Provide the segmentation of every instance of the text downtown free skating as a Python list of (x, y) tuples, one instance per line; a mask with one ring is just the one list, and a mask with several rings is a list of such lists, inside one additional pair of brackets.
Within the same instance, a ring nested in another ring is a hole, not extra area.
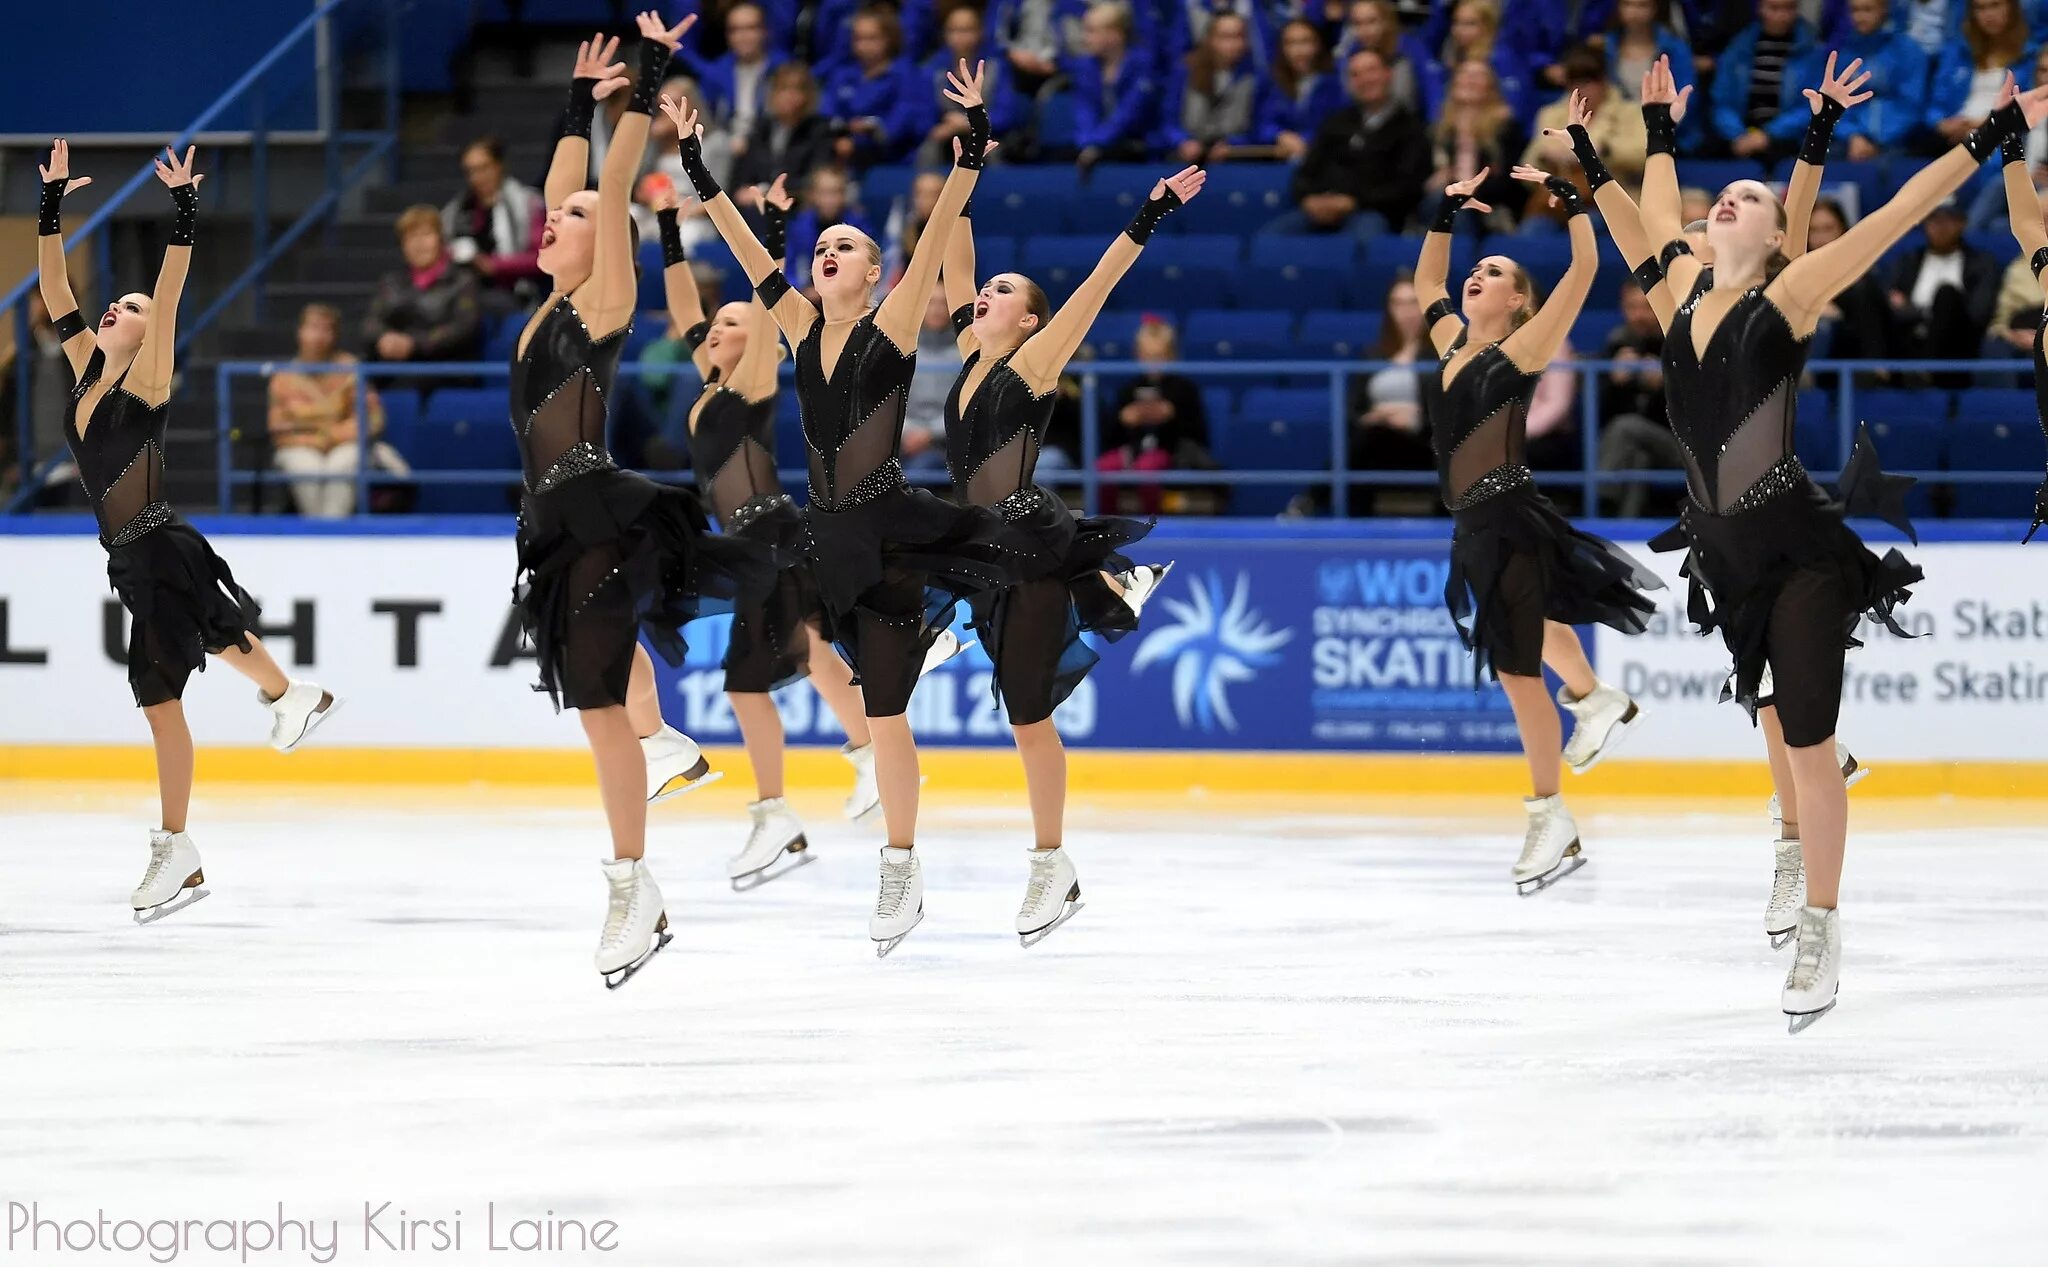
[(236, 1254), (243, 1263), (287, 1256), (325, 1265), (349, 1255), (400, 1255), (483, 1252), (528, 1255), (607, 1253), (621, 1249), (618, 1224), (610, 1219), (581, 1219), (549, 1211), (499, 1209), (496, 1202), (484, 1202), (481, 1213), (456, 1209), (428, 1217), (410, 1211), (395, 1202), (363, 1202), (357, 1218), (299, 1218), (290, 1216), (280, 1201), (272, 1214), (250, 1218), (130, 1217), (101, 1208), (86, 1213), (46, 1211), (39, 1202), (7, 1202), (6, 1255), (47, 1255), (119, 1253), (162, 1264), (176, 1263), (182, 1255), (210, 1255), (207, 1261), (223, 1261), (221, 1255)]

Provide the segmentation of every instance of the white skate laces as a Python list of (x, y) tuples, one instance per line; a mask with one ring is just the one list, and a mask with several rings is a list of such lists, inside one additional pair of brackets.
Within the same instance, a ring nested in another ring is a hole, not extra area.
[(1838, 914), (1835, 910), (1805, 906), (1800, 911), (1798, 925), (1798, 943), (1793, 963), (1787, 975), (1782, 996), (1782, 1011), (1790, 1018), (1789, 1033), (1798, 1033), (1834, 1007), (1837, 1000), (1840, 956)]
[(1075, 870), (1063, 847), (1031, 850), (1026, 892), (1015, 925), (1022, 946), (1028, 947), (1047, 936), (1081, 909), (1080, 888)]
[(147, 891), (157, 884), (170, 861), (174, 850), (174, 836), (170, 833), (153, 833), (151, 839), (151, 857), (142, 879), (137, 887), (139, 891)]
[(1584, 865), (1576, 822), (1559, 795), (1524, 800), (1529, 823), (1523, 847), (1511, 873), (1519, 893), (1525, 896), (1541, 890)]
[(1775, 846), (1775, 863), (1773, 883), (1765, 920), (1765, 933), (1772, 938), (1774, 949), (1782, 946), (1798, 926), (1800, 909), (1804, 904), (1803, 854), (1799, 840), (1778, 840)]
[[(880, 868), (880, 883), (876, 911), (877, 918), (887, 921), (896, 921), (904, 916), (916, 868), (910, 850), (885, 849)], [(886, 856), (890, 853), (901, 853), (906, 861), (900, 863), (892, 861)]]
[(637, 915), (641, 889), (639, 882), (639, 869), (637, 865), (623, 877), (606, 876), (609, 888), (607, 917), (601, 933), (600, 944), (602, 950), (616, 951), (624, 944), (627, 934)]

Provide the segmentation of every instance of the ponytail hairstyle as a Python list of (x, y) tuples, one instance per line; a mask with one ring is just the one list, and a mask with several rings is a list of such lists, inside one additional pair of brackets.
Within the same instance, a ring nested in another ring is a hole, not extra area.
[(1015, 274), (1020, 283), (1027, 302), (1028, 311), (1038, 320), (1030, 333), (1035, 334), (1044, 329), (1051, 318), (1052, 310), (1047, 294), (1035, 281), (1020, 274)]
[(1522, 307), (1509, 314), (1511, 329), (1519, 329), (1536, 315), (1542, 301), (1541, 292), (1525, 268), (1519, 262), (1511, 260), (1516, 287), (1526, 295)]

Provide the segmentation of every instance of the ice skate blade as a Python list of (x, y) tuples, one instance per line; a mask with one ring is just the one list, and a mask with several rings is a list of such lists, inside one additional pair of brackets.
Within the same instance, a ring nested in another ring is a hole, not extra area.
[(1788, 1035), (1796, 1035), (1802, 1033), (1834, 1009), (1839, 1001), (1837, 997), (1815, 1011), (1804, 1013), (1786, 1013), (1788, 1020)]
[(684, 773), (668, 780), (648, 800), (649, 805), (660, 803), (722, 779), (724, 772), (711, 770), (708, 761), (700, 757), (699, 761)]
[(1627, 735), (1640, 724), (1645, 712), (1639, 706), (1632, 703), (1627, 713), (1610, 728), (1598, 749), (1582, 764), (1572, 765), (1573, 773), (1582, 775), (1594, 768), (1619, 747)]
[(1542, 876), (1516, 882), (1518, 895), (1526, 897), (1542, 891), (1560, 881), (1585, 865), (1587, 858), (1581, 853), (1579, 844), (1575, 841), (1567, 850), (1559, 866)]
[(1859, 762), (1852, 755), (1850, 761), (1843, 771), (1844, 783), (1845, 788), (1852, 787), (1869, 776), (1872, 770)]
[(153, 924), (172, 914), (187, 908), (208, 896), (210, 891), (202, 887), (196, 886), (182, 890), (180, 896), (151, 908), (133, 911), (135, 923), (139, 926)]
[(646, 952), (631, 964), (603, 975), (607, 990), (615, 990), (627, 983), (671, 941), (674, 936), (668, 930), (668, 922), (664, 913), (657, 924), (656, 937)]
[(314, 732), (337, 712), (344, 703), (343, 697), (328, 691), (329, 703), (325, 709), (316, 711), (309, 715), (306, 726), (289, 744), (277, 749), (280, 753), (290, 753), (312, 736)]
[(806, 839), (800, 836), (766, 866), (747, 874), (730, 878), (733, 891), (737, 893), (748, 892), (808, 865), (815, 860), (815, 855), (809, 852)]
[(927, 675), (953, 660), (959, 657), (978, 645), (978, 639), (972, 639), (962, 642), (956, 642), (953, 650), (942, 658), (925, 664), (920, 671), (920, 677)]
[(1170, 560), (1160, 567), (1159, 573), (1152, 585), (1138, 604), (1134, 605), (1130, 603), (1127, 591), (1125, 597), (1125, 605), (1130, 611), (1134, 622), (1142, 618), (1142, 610), (1158, 595), (1178, 561)]
[(1080, 911), (1086, 903), (1076, 900), (1070, 900), (1065, 906), (1061, 914), (1048, 924), (1034, 932), (1019, 934), (1020, 948), (1029, 948), (1039, 943)]
[[(849, 822), (864, 823), (875, 821), (876, 815), (880, 813), (882, 806), (879, 796), (876, 801), (859, 813), (846, 816)], [(920, 774), (919, 785), (921, 789), (929, 784), (930, 776)]]
[(912, 925), (901, 933), (889, 938), (873, 939), (878, 959), (885, 958), (904, 941), (911, 932), (922, 922), (923, 912), (921, 907)]
[(1797, 927), (1767, 934), (1771, 947), (1774, 951), (1797, 940)]

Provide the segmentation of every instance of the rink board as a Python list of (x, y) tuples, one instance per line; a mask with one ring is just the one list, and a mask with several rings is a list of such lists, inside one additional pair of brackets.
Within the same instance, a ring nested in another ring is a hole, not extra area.
[[(1447, 524), (1394, 523), (1279, 525), (1224, 521), (1167, 521), (1145, 543), (1141, 556), (1179, 564), (1137, 633), (1101, 650), (1102, 661), (1057, 717), (1073, 748), (1155, 753), (1120, 768), (1169, 783), (1206, 761), (1205, 776), (1229, 781), (1215, 754), (1268, 754), (1243, 763), (1245, 775), (1311, 788), (1357, 777), (1404, 787), (1446, 764), (1413, 759), (1514, 751), (1513, 721), (1497, 688), (1474, 689), (1471, 665), (1443, 608)], [(579, 727), (531, 689), (535, 672), (511, 619), (510, 525), (492, 520), (426, 519), (325, 527), (272, 518), (198, 521), (265, 609), (265, 635), (293, 672), (337, 686), (348, 702), (301, 773), (310, 777), (464, 779), (547, 765), (582, 742)], [(2019, 790), (2048, 754), (2041, 723), (2048, 690), (2048, 569), (2007, 540), (1939, 539), (1911, 549), (1929, 577), (1903, 612), (1912, 640), (1866, 625), (1846, 681), (1842, 732), (1869, 762), (1950, 767), (1933, 781), (1944, 791), (1975, 778)], [(104, 555), (83, 521), (33, 520), (0, 528), (0, 758), (13, 773), (58, 777), (102, 771), (141, 736), (121, 666), (124, 616), (106, 587)], [(1751, 763), (1758, 741), (1741, 710), (1717, 702), (1727, 665), (1718, 643), (1690, 633), (1674, 556), (1647, 553), (1636, 552), (1670, 582), (1648, 634), (1632, 639), (1597, 630), (1590, 647), (1602, 675), (1634, 692), (1652, 712), (1628, 754), (1661, 762)], [(1009, 748), (1008, 726), (990, 694), (990, 662), (978, 647), (921, 683), (911, 713), (920, 741), (933, 748)], [(720, 672), (727, 621), (693, 624), (688, 662), (661, 672), (664, 709), (674, 724), (711, 745), (738, 743)], [(187, 691), (187, 709), (202, 745), (231, 747), (260, 741), (262, 721), (242, 680), (217, 668)], [(835, 746), (843, 736), (806, 684), (778, 696), (792, 742)], [(1506, 756), (1473, 769), (1514, 768)], [(1659, 790), (1646, 760), (1643, 790)]]

